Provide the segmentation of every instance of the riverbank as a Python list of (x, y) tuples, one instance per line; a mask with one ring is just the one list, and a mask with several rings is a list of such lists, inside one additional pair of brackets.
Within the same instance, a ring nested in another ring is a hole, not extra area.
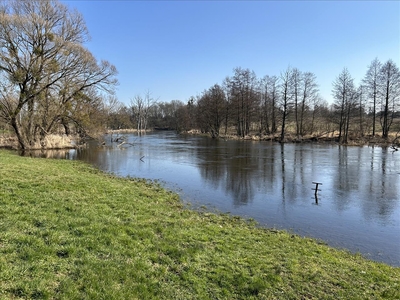
[[(73, 149), (78, 147), (86, 141), (77, 135), (51, 134), (46, 136), (43, 142), (46, 146), (46, 150), (54, 150)], [(18, 138), (13, 134), (8, 132), (6, 133), (0, 133), (0, 149), (7, 149), (18, 150)], [(120, 130), (110, 130), (105, 132), (104, 134), (114, 135), (116, 136), (133, 133), (138, 133), (145, 134), (154, 130), (139, 131), (135, 129), (122, 129)], [(38, 141), (37, 145), (33, 146), (30, 150), (43, 150), (41, 145)], [(98, 139), (101, 141), (101, 138)]]
[[(391, 134), (387, 140), (383, 138), (378, 135), (374, 136), (368, 136), (353, 138), (349, 138), (348, 143), (345, 145), (352, 146), (374, 146), (389, 147), (391, 146), (400, 147), (400, 138), (396, 138), (396, 134)], [(338, 133), (324, 133), (326, 134), (314, 135), (309, 135), (301, 137), (298, 137), (294, 135), (288, 134), (285, 136), (284, 143), (328, 143), (339, 144)], [(262, 141), (281, 142), (281, 139), (279, 135), (272, 135), (252, 134), (242, 137), (232, 134), (223, 134), (219, 136), (220, 139), (229, 140), (239, 140)], [(209, 134), (202, 133), (197, 130), (191, 130), (184, 134), (195, 135), (199, 135), (212, 137)]]
[[(351, 146), (369, 146), (392, 147), (396, 149), (400, 148), (400, 139), (392, 133), (388, 139), (384, 139), (378, 135), (376, 136), (367, 136), (355, 138), (350, 138), (346, 145)], [(283, 142), (288, 143), (328, 143), (339, 144), (338, 134), (329, 134), (311, 135), (302, 137), (298, 137), (288, 134), (285, 138)], [(76, 148), (78, 143), (79, 138), (77, 136), (55, 135), (50, 135), (46, 137), (45, 145), (46, 143), (48, 149), (69, 149)], [(223, 134), (218, 137), (225, 140), (241, 140), (262, 141), (281, 142), (279, 135), (265, 135), (255, 134), (242, 137), (232, 134)], [(17, 138), (10, 134), (5, 135), (0, 134), (0, 148), (17, 150), (18, 146), (18, 142)], [(105, 132), (105, 134), (118, 136), (121, 135), (135, 133), (145, 134), (159, 129), (140, 131), (133, 129), (121, 129), (119, 130), (109, 130)], [(208, 134), (202, 133), (198, 130), (192, 130), (180, 134), (208, 136), (212, 137)], [(41, 149), (39, 144), (37, 149), (36, 150)]]
[[(38, 142), (29, 150), (41, 150), (43, 144), (46, 145), (46, 149), (72, 149), (77, 147), (77, 141), (79, 140), (78, 136), (74, 135), (70, 135), (68, 136), (64, 134), (56, 135), (58, 134), (52, 134), (46, 136), (42, 142)], [(18, 139), (14, 135), (10, 134), (0, 134), (0, 148), (18, 150)]]
[(9, 151), (0, 150), (0, 207), (2, 234), (0, 241), (0, 298), (41, 298), (168, 299), (210, 298), (225, 299), (329, 299), (395, 299), (400, 297), (400, 269), (367, 260), (358, 255), (333, 249), (320, 242), (281, 231), (258, 228), (253, 222), (230, 216), (190, 210), (183, 206), (178, 196), (144, 180), (118, 178), (103, 173), (83, 163), (64, 160), (49, 160), (20, 157)]

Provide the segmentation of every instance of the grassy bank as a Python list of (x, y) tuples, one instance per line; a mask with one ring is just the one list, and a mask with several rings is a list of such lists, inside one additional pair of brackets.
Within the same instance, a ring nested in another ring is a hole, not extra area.
[(148, 182), (117, 178), (100, 172), (82, 163), (62, 160), (50, 160), (19, 157), (11, 152), (0, 150), (0, 299), (241, 299), (400, 299), (400, 269), (365, 260), (360, 256), (336, 250), (310, 239), (303, 238), (281, 231), (260, 229), (254, 224), (239, 218), (193, 211), (183, 207), (176, 195)]

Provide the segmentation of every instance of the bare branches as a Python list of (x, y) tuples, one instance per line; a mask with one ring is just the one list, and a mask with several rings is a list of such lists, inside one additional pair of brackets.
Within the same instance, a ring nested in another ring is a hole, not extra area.
[(395, 112), (400, 106), (397, 102), (398, 98), (400, 98), (400, 73), (399, 69), (396, 65), (392, 60), (388, 60), (387, 62), (383, 64), (380, 70), (379, 75), (379, 80), (381, 88), (382, 99), (381, 106), (382, 111), (381, 113), (382, 137), (387, 139), (389, 135), (389, 131), (391, 126), (393, 122)]
[(137, 124), (137, 129), (139, 132), (144, 131), (146, 131), (147, 128), (149, 115), (152, 108), (156, 105), (157, 102), (158, 101), (151, 97), (151, 94), (148, 90), (143, 98), (141, 95), (137, 95), (132, 99), (131, 100), (131, 105), (130, 107), (134, 118)]
[[(21, 148), (25, 148), (32, 144), (36, 138), (33, 128), (47, 128), (50, 132), (49, 124), (56, 124), (64, 115), (76, 121), (81, 117), (74, 117), (73, 112), (80, 114), (79, 107), (95, 104), (100, 93), (113, 93), (116, 82), (117, 69), (107, 61), (97, 62), (93, 55), (81, 44), (89, 39), (87, 28), (81, 15), (76, 11), (70, 11), (66, 6), (55, 0), (28, 0), (24, 1), (8, 0), (0, 3), (0, 90), (5, 87), (15, 93), (15, 97), (11, 98), (2, 94), (0, 95), (1, 113), (3, 119), (9, 119), (19, 139)], [(28, 121), (26, 129), (22, 124), (26, 117)], [(21, 119), (17, 123), (17, 115)], [(27, 108), (27, 113), (21, 114)]]
[(338, 76), (334, 82), (333, 85), (332, 93), (336, 101), (335, 104), (336, 109), (338, 110), (340, 115), (339, 126), (339, 141), (347, 144), (349, 126), (350, 122), (350, 114), (351, 110), (354, 105), (356, 97), (356, 90), (354, 85), (354, 81), (346, 67), (342, 71)]

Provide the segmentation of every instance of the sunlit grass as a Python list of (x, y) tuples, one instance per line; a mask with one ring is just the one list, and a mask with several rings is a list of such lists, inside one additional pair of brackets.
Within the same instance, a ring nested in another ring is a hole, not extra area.
[(80, 162), (19, 157), (12, 153), (0, 150), (0, 299), (231, 299), (400, 299), (400, 269), (366, 260), (360, 256), (336, 250), (313, 240), (299, 237), (286, 232), (259, 228), (253, 222), (226, 215), (194, 211), (183, 206), (177, 195), (162, 189), (159, 185), (142, 180), (122, 179), (108, 175)]

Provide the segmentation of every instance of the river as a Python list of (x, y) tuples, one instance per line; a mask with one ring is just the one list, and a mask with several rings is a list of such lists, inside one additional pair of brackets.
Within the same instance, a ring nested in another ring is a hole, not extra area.
[[(71, 150), (65, 154), (67, 158), (86, 161), (105, 171), (121, 176), (139, 177), (159, 181), (166, 187), (180, 194), (183, 201), (190, 204), (195, 208), (205, 206), (209, 209), (255, 219), (263, 226), (289, 230), (300, 235), (320, 239), (334, 247), (347, 249), (356, 253), (360, 253), (367, 258), (400, 267), (400, 152), (393, 152), (388, 148), (366, 146), (361, 147), (326, 144), (282, 144), (270, 142), (226, 140), (195, 136), (180, 136), (168, 131), (161, 131), (140, 136), (133, 134), (126, 134), (128, 143), (118, 147), (116, 143), (111, 143), (111, 135), (106, 136), (106, 144), (100, 147), (96, 142), (80, 150)], [(315, 195), (313, 182), (320, 182), (317, 198)]]

